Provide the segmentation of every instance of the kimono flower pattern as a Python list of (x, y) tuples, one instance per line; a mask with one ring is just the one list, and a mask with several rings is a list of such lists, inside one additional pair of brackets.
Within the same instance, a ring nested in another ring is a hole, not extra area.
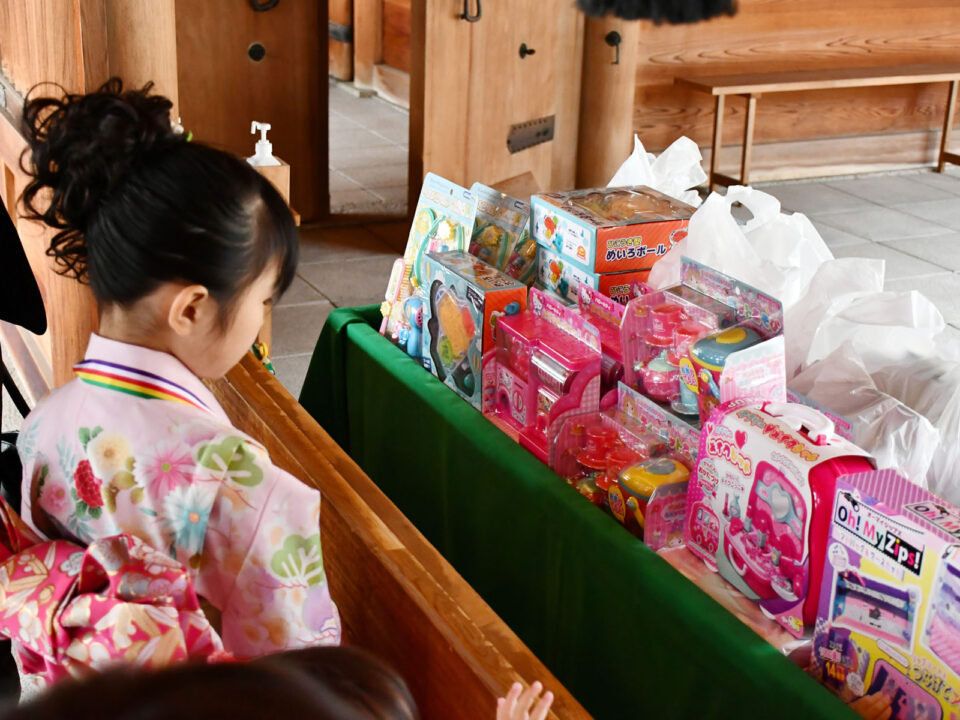
[[(221, 612), (223, 646), (239, 658), (317, 644), (338, 644), (340, 637), (339, 615), (328, 591), (319, 533), (320, 494), (272, 464), (263, 446), (234, 428), (207, 387), (173, 356), (93, 335), (84, 361), (75, 368), (78, 378), (48, 395), (25, 420), (22, 436), (30, 442), (24, 457), (23, 520), (43, 538), (62, 538), (83, 546), (123, 533), (137, 538), (155, 553), (186, 569), (197, 592)], [(130, 577), (129, 588), (160, 593), (164, 585)], [(111, 557), (106, 547), (98, 550), (98, 560), (107, 570), (124, 561), (122, 556)], [(90, 657), (99, 650), (86, 646), (75, 650)], [(150, 616), (159, 628), (163, 618)]]

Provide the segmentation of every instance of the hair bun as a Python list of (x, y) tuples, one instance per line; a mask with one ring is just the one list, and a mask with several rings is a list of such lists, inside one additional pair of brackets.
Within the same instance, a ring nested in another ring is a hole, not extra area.
[[(84, 235), (103, 202), (139, 164), (147, 160), (151, 153), (173, 142), (184, 141), (173, 130), (169, 115), (172, 104), (166, 97), (149, 94), (153, 84), (149, 83), (141, 89), (124, 91), (120, 78), (111, 78), (95, 92), (84, 95), (64, 93), (62, 98), (41, 97), (28, 100), (24, 109), (24, 127), (30, 151), (31, 167), (24, 169), (33, 177), (22, 195), (28, 216), (59, 230), (47, 251), (63, 266), (63, 273), (83, 279), (86, 268), (86, 247)], [(38, 196), (44, 188), (50, 188), (53, 193)]]

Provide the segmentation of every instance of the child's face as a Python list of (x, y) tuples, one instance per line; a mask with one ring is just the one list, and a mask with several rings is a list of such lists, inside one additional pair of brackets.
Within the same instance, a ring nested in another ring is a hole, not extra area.
[(273, 298), (277, 277), (277, 268), (272, 264), (243, 292), (233, 309), (233, 314), (225, 331), (211, 316), (204, 331), (205, 341), (197, 345), (198, 351), (189, 352), (190, 357), (179, 357), (194, 373), (201, 377), (214, 378), (222, 376), (235, 365), (252, 346), (264, 322), (265, 313), (270, 306)]

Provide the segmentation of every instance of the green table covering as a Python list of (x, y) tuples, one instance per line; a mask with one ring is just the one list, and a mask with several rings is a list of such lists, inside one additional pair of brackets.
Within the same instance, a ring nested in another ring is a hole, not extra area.
[(596, 718), (681, 717), (849, 718), (853, 712), (678, 572), (572, 490), (553, 473), (377, 332), (380, 316), (377, 306), (337, 310), (329, 316), (314, 353), (300, 400), (303, 405)]

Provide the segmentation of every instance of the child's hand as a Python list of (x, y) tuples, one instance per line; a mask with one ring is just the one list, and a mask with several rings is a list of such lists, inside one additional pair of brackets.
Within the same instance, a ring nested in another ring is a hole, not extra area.
[(496, 720), (545, 720), (554, 698), (553, 693), (549, 691), (545, 692), (531, 712), (531, 707), (543, 688), (541, 682), (537, 681), (524, 691), (521, 683), (514, 683), (505, 698), (498, 698)]
[(862, 697), (850, 704), (851, 709), (867, 720), (889, 720), (892, 714), (892, 699), (881, 692), (876, 693)]

